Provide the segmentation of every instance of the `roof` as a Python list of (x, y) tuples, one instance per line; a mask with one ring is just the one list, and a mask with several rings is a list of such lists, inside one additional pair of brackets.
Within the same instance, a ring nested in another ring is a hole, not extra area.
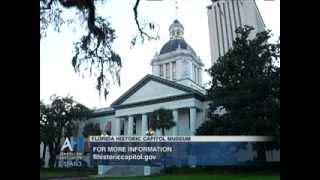
[(173, 23), (177, 23), (181, 24), (176, 18)]
[(175, 51), (179, 48), (186, 50), (189, 49), (195, 54), (194, 50), (188, 45), (184, 39), (172, 39), (170, 40), (162, 46), (161, 51), (160, 49), (160, 54), (170, 53), (169, 52)]
[(114, 109), (110, 108), (102, 108), (100, 109), (99, 109), (93, 112), (90, 116), (92, 118), (104, 116), (111, 116), (115, 114), (115, 113)]
[(133, 94), (137, 91), (147, 83), (152, 80), (163, 84), (186, 92), (190, 95), (195, 95), (195, 96), (200, 98), (201, 99), (205, 99), (205, 95), (204, 95), (200, 92), (199, 91), (189, 87), (183, 85), (160, 77), (148, 74), (127, 91), (115, 101), (111, 104), (111, 108), (112, 107), (119, 105), (127, 99)]

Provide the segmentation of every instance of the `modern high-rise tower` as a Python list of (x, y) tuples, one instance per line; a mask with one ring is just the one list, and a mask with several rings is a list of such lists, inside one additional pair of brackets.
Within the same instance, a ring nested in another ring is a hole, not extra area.
[(246, 25), (253, 26), (254, 30), (250, 37), (251, 39), (258, 32), (265, 30), (265, 25), (261, 15), (256, 4), (255, 0), (212, 0), (212, 4), (207, 7), (208, 13), (208, 17), (209, 31), (211, 59), (213, 65), (221, 55), (222, 56), (232, 47), (232, 43), (236, 36), (235, 30), (239, 27)]

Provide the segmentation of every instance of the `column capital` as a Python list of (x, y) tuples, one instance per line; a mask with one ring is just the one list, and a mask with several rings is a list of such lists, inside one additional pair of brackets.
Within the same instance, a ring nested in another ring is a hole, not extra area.
[(198, 110), (199, 108), (195, 106), (191, 106), (187, 108), (191, 109), (189, 110), (193, 109)]

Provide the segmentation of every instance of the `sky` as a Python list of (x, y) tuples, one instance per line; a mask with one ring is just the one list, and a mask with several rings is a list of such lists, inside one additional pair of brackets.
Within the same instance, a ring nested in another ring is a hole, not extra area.
[[(150, 63), (155, 53), (160, 51), (161, 47), (169, 40), (169, 33), (168, 29), (171, 23), (177, 18), (184, 25), (184, 38), (189, 45), (193, 48), (204, 64), (205, 70), (211, 66), (208, 21), (206, 7), (211, 4), (211, 0), (178, 0), (178, 10), (176, 10), (175, 0), (164, 0), (160, 2), (141, 0), (139, 8), (139, 19), (141, 22), (146, 20), (155, 22), (159, 28), (160, 39), (156, 41), (147, 41), (137, 44), (132, 48), (130, 48), (130, 42), (133, 36), (137, 34), (137, 28), (134, 21), (133, 9), (135, 0), (106, 0), (104, 5), (97, 7), (97, 14), (107, 18), (115, 30), (117, 38), (113, 44), (113, 48), (121, 57), (123, 66), (120, 73), (121, 79), (121, 87), (116, 84), (110, 86), (110, 93), (105, 101), (103, 95), (100, 97), (95, 87), (96, 83), (96, 79), (86, 76), (84, 77), (74, 72), (71, 62), (73, 47), (73, 43), (85, 34), (85, 28), (78, 23), (68, 26), (63, 26), (60, 33), (49, 27), (46, 38), (41, 39), (40, 44), (40, 99), (49, 104), (49, 97), (54, 94), (61, 96), (71, 95), (74, 99), (90, 108), (104, 108), (108, 106), (147, 74), (151, 74), (152, 70)], [(280, 0), (256, 0), (260, 12), (267, 28), (271, 30), (274, 35), (271, 40), (274, 41), (280, 36)], [(65, 11), (65, 17), (74, 17), (75, 10)], [(203, 83), (209, 82), (209, 76), (203, 71)]]

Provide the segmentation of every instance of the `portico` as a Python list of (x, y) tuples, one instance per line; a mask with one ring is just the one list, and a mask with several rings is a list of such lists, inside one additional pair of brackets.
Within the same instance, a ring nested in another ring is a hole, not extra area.
[[(200, 106), (196, 99), (192, 98), (178, 101), (162, 103), (157, 103), (150, 105), (144, 106), (140, 106), (128, 108), (118, 109), (115, 110), (115, 117), (112, 122), (112, 128), (111, 135), (121, 135), (132, 136), (145, 135), (149, 128), (149, 114), (155, 110), (161, 108), (165, 108), (171, 110), (173, 117), (173, 121), (177, 124), (172, 128), (165, 131), (165, 135), (179, 136), (188, 135), (194, 135), (195, 130), (200, 123), (197, 119), (197, 117), (202, 115), (203, 111), (202, 111)], [(160, 130), (156, 130), (156, 135), (161, 135)]]

